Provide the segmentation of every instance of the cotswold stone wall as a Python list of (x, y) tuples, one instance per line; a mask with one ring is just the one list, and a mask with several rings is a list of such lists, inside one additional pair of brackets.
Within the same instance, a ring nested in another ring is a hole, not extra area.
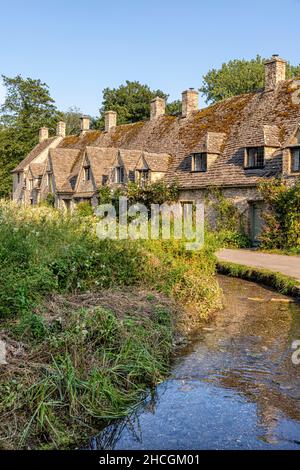
[[(254, 187), (247, 188), (223, 188), (221, 192), (224, 198), (229, 200), (236, 206), (241, 215), (245, 231), (250, 237), (251, 225), (251, 203), (262, 201), (259, 191)], [(212, 191), (200, 189), (202, 190), (184, 190), (180, 191), (179, 200), (182, 201), (192, 201), (196, 203), (204, 203), (205, 207), (205, 216), (207, 221), (212, 229), (216, 228), (218, 214), (217, 207), (217, 201)]]

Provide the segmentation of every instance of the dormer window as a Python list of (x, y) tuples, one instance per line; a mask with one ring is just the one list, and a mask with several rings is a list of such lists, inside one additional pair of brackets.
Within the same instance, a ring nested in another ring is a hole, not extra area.
[(192, 172), (206, 172), (207, 170), (207, 153), (194, 153), (196, 154), (192, 154)]
[(264, 166), (264, 147), (248, 147), (250, 148), (246, 148), (245, 163), (245, 168), (250, 169), (263, 168)]
[(299, 173), (300, 171), (300, 147), (296, 147), (298, 148), (293, 148), (291, 152), (291, 173)]
[(125, 175), (124, 171), (124, 167), (123, 166), (119, 166), (115, 168), (115, 183), (121, 184), (119, 183), (124, 183), (124, 175)]
[(90, 166), (88, 166), (84, 168), (84, 173), (85, 181), (90, 181), (91, 179), (91, 170)]

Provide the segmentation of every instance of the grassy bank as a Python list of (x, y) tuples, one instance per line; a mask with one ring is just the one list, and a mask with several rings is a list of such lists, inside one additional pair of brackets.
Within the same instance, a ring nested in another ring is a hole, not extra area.
[(65, 216), (54, 210), (43, 207), (35, 209), (17, 207), (7, 203), (0, 203), (0, 338), (6, 342), (8, 353), (8, 365), (1, 365), (0, 390), (0, 448), (52, 448), (73, 446), (94, 433), (108, 420), (125, 414), (143, 398), (145, 390), (162, 379), (168, 371), (175, 331), (188, 331), (219, 305), (219, 288), (214, 278), (215, 260), (210, 251), (187, 252), (183, 244), (177, 241), (122, 241), (100, 240), (95, 236), (95, 221), (93, 217)]
[(234, 263), (219, 261), (217, 264), (217, 271), (221, 274), (229, 275), (230, 276), (261, 283), (269, 287), (273, 288), (277, 291), (283, 294), (292, 296), (298, 298), (300, 297), (300, 290), (299, 283), (293, 279), (280, 273), (274, 272), (264, 269), (251, 267)]

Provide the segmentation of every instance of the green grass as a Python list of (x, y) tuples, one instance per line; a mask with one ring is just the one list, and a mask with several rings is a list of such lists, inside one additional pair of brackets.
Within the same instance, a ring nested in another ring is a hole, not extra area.
[(291, 278), (280, 273), (258, 268), (251, 267), (234, 263), (218, 261), (217, 265), (217, 269), (219, 273), (247, 280), (258, 282), (273, 288), (277, 291), (281, 293), (286, 295), (290, 295), (296, 297), (300, 297), (300, 291), (299, 282)]
[(59, 332), (53, 325), (47, 326), (48, 331), (32, 344), (28, 357), (20, 362), (20, 368), (12, 381), (5, 373), (0, 382), (1, 399), (0, 410), (5, 419), (0, 428), (1, 439), (6, 438), (6, 444), (15, 447), (26, 447), (29, 443), (36, 448), (59, 448), (81, 443), (83, 439), (98, 431), (102, 427), (104, 420), (125, 416), (133, 406), (140, 402), (144, 395), (146, 388), (159, 382), (167, 373), (172, 349), (172, 329), (170, 313), (162, 308), (156, 308), (153, 318), (135, 316), (118, 319), (113, 312), (102, 308), (97, 308), (92, 310), (84, 309), (69, 311)]
[(95, 292), (105, 289), (121, 289), (130, 291), (133, 287), (149, 291), (147, 302), (152, 303), (154, 291), (173, 300), (181, 313), (175, 327), (187, 330), (193, 327), (220, 305), (220, 290), (215, 277), (215, 260), (211, 248), (189, 253), (181, 241), (125, 241), (99, 240), (95, 234), (95, 218), (76, 215), (66, 216), (53, 209), (43, 207), (35, 209), (18, 207), (8, 203), (0, 203), (0, 327), (12, 341), (16, 341), (24, 347), (24, 356), (5, 367), (0, 377), (0, 448), (66, 448), (97, 432), (110, 419), (126, 415), (144, 396), (146, 389), (157, 383), (167, 374), (172, 352), (173, 333), (175, 320), (168, 308), (154, 307), (151, 315), (138, 314), (133, 311), (120, 318), (113, 309), (101, 308), (68, 309), (61, 317), (50, 319), (45, 306), (50, 295), (66, 296), (70, 293)]

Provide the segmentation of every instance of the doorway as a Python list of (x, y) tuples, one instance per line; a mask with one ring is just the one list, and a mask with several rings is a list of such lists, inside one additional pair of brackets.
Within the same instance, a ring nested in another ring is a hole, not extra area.
[(258, 246), (260, 243), (259, 237), (261, 233), (263, 226), (263, 219), (262, 217), (263, 203), (259, 201), (258, 202), (254, 202), (250, 203), (250, 238), (253, 245), (254, 246)]

